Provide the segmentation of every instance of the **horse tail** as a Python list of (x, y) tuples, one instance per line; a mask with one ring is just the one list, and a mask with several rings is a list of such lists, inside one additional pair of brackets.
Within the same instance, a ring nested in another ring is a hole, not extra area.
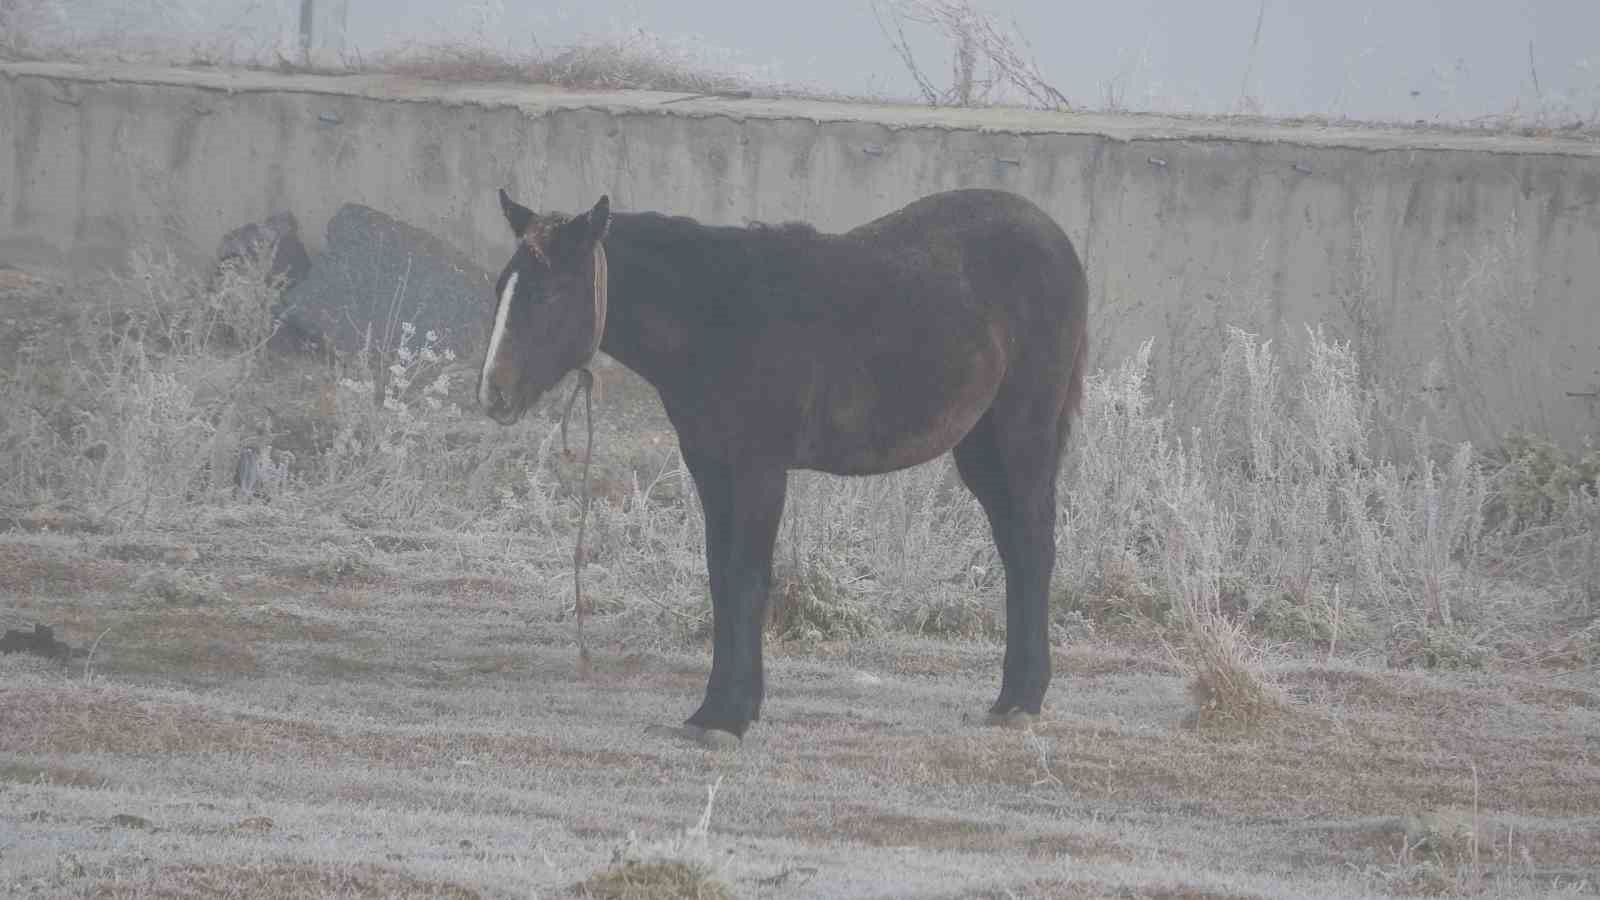
[(1069, 416), (1082, 414), (1083, 398), (1083, 389), (1088, 353), (1088, 341), (1087, 316), (1076, 323), (1072, 366), (1067, 385), (1067, 392), (1064, 413)]

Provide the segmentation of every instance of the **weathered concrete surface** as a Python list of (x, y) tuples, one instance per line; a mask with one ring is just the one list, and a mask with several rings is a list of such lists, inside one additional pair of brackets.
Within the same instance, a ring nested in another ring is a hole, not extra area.
[(1490, 442), (1507, 428), (1549, 430), (1571, 445), (1600, 428), (1600, 145), (1554, 138), (999, 111), (958, 111), (786, 101), (700, 99), (663, 105), (673, 94), (570, 92), (538, 87), (431, 84), (379, 76), (328, 77), (42, 64), (0, 65), (0, 261), (33, 257), (92, 263), (112, 260), (130, 240), (164, 240), (210, 249), (227, 229), (283, 208), (299, 216), (314, 251), (324, 222), (346, 201), (366, 204), (433, 232), (493, 271), (511, 248), (493, 193), (502, 184), (535, 208), (578, 210), (606, 191), (620, 210), (654, 209), (718, 223), (796, 219), (843, 230), (933, 191), (960, 186), (998, 186), (1033, 197), (1060, 221), (1087, 260), (1093, 291), (1096, 363), (1112, 363), (1148, 335), (1158, 338), (1156, 388), (1185, 420), (1200, 421), (1194, 385), (1214, 362), (1226, 322), (1297, 343), (1309, 321), (1356, 342), (1362, 361), (1416, 413), (1428, 409), (1434, 434)]

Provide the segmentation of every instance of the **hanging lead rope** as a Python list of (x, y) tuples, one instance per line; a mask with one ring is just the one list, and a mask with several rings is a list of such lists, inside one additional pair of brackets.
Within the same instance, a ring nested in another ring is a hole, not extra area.
[[(574, 553), (574, 582), (575, 604), (574, 609), (577, 625), (579, 648), (579, 672), (581, 676), (589, 671), (590, 657), (584, 630), (585, 609), (582, 594), (582, 572), (584, 565), (584, 541), (591, 502), (590, 473), (593, 445), (593, 416), (592, 393), (595, 377), (591, 369), (585, 365), (577, 370), (578, 378), (567, 404), (561, 422), (563, 452), (568, 454), (567, 426), (579, 389), (584, 393), (586, 414), (587, 442), (583, 464), (583, 497), (579, 528)], [(593, 252), (593, 275), (595, 326), (592, 345), (589, 349), (591, 359), (598, 350), (605, 327), (607, 283), (607, 265), (603, 247), (598, 241), (604, 237), (597, 234)]]
[(593, 444), (592, 393), (594, 374), (586, 367), (578, 370), (578, 378), (565, 409), (561, 422), (561, 429), (564, 453), (570, 453), (567, 437), (567, 424), (579, 392), (584, 393), (587, 431), (587, 441), (582, 474), (583, 488), (580, 521), (574, 554), (575, 613), (577, 624), (579, 648), (579, 668), (581, 673), (586, 673), (591, 663), (584, 630), (585, 611), (582, 596), (583, 548), (591, 499), (589, 474)]

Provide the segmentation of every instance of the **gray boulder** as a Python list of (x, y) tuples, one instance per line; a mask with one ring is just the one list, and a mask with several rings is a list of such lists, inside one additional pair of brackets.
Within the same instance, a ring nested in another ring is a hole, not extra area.
[(219, 267), (233, 260), (255, 256), (264, 246), (275, 245), (268, 278), (283, 277), (286, 286), (292, 286), (307, 277), (311, 264), (309, 256), (299, 236), (298, 223), (291, 212), (283, 211), (273, 214), (262, 222), (246, 224), (227, 233), (219, 243), (217, 263)]
[(401, 323), (411, 323), (417, 330), (411, 348), (415, 349), (429, 330), (437, 333), (436, 349), (452, 348), (459, 359), (469, 357), (484, 345), (492, 288), (485, 273), (464, 254), (429, 233), (366, 206), (345, 203), (328, 224), (324, 250), (316, 258), (307, 277), (285, 292), (281, 314), (287, 327), (316, 336), (341, 354), (354, 353), (368, 344), (392, 352), (401, 338)]

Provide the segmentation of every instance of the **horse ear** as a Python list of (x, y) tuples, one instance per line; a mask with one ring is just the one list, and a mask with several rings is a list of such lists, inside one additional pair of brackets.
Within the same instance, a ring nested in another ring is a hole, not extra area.
[(611, 218), (609, 196), (603, 194), (593, 208), (586, 215), (589, 227), (589, 238), (596, 243), (603, 241), (607, 235)]
[(515, 236), (521, 238), (526, 231), (534, 216), (533, 212), (512, 200), (502, 187), (499, 191), (499, 199), (502, 210)]
[(584, 252), (603, 241), (607, 235), (611, 218), (608, 195), (603, 195), (591, 210), (575, 216), (561, 225), (559, 231), (565, 248), (574, 252)]

